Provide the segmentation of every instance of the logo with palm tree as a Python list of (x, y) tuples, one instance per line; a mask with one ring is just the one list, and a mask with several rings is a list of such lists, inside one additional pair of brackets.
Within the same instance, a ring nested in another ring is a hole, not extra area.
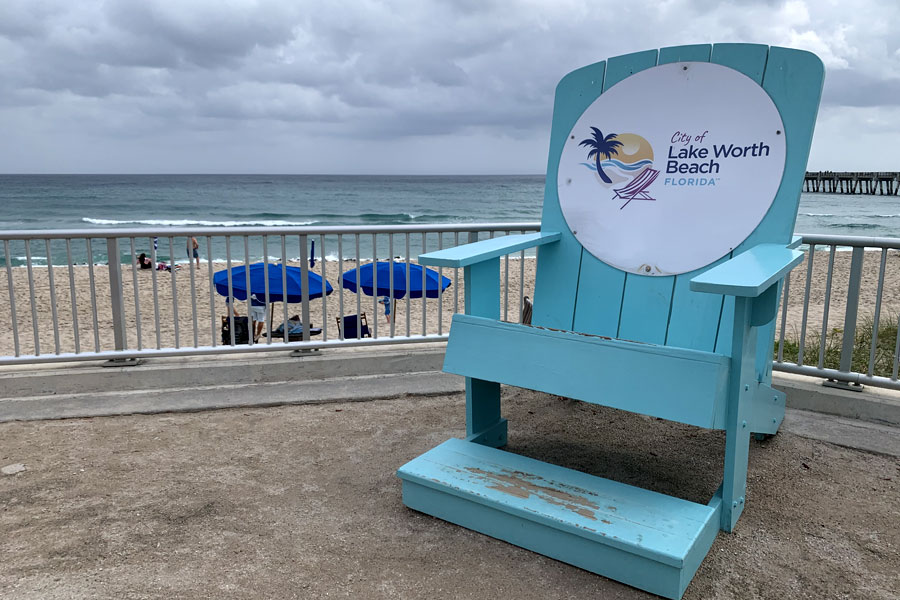
[[(578, 145), (590, 148), (588, 159), (594, 163), (581, 163), (586, 167), (596, 171), (603, 183), (608, 187), (614, 184), (623, 186), (613, 188), (614, 193), (613, 200), (626, 200), (620, 208), (624, 209), (632, 200), (656, 201), (647, 190), (660, 173), (652, 167), (654, 157), (652, 147), (648, 141), (640, 135), (628, 133), (604, 135), (598, 127), (591, 127), (592, 137), (582, 140)], [(605, 166), (616, 179), (615, 182), (604, 169)]]
[(609, 184), (613, 182), (603, 170), (601, 160), (604, 156), (607, 160), (618, 154), (618, 149), (623, 145), (621, 141), (617, 140), (618, 134), (612, 133), (605, 136), (599, 128), (595, 127), (591, 127), (593, 137), (582, 140), (578, 145), (590, 148), (588, 155), (588, 160), (594, 159), (596, 164), (597, 173), (604, 182)]

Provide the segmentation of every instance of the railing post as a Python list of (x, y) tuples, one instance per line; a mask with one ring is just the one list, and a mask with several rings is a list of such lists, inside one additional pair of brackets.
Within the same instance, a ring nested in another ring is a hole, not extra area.
[[(301, 310), (302, 330), (302, 341), (306, 342), (310, 341), (309, 284), (308, 249), (307, 251), (308, 235), (300, 235), (301, 286), (302, 286)], [(293, 351), (290, 355), (296, 357), (308, 355), (311, 351), (309, 348), (302, 348)], [(285, 342), (289, 341), (288, 324), (285, 322)], [(323, 277), (323, 295), (325, 292), (325, 280)]]
[[(301, 314), (303, 325), (302, 340), (307, 343), (310, 339), (309, 289), (309, 272), (307, 246), (308, 238), (306, 235), (300, 235), (300, 242), (301, 279), (302, 289)], [(323, 288), (323, 295), (325, 291)]]
[[(855, 344), (855, 339), (858, 311), (859, 295), (864, 254), (864, 247), (854, 246), (852, 252), (850, 273), (848, 284), (847, 299), (839, 372), (850, 373), (852, 366), (852, 357)], [(822, 385), (855, 391), (862, 391), (863, 385), (856, 383), (839, 382), (830, 379), (825, 381)], [(828, 335), (823, 330), (822, 335)]]
[[(107, 252), (111, 308), (114, 336), (114, 349), (118, 351), (126, 350), (127, 340), (125, 325), (125, 319), (122, 272), (118, 238), (107, 238)], [(103, 366), (132, 366), (138, 364), (137, 359), (113, 359), (106, 362)]]

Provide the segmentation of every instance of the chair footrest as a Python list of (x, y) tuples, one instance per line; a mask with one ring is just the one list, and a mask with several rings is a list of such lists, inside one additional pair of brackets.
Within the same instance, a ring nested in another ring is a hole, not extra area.
[(458, 439), (451, 439), (402, 466), (397, 473), (403, 481), (403, 501), (411, 508), (469, 528), (668, 598), (680, 598), (713, 542), (719, 527), (719, 506), (707, 506), (653, 492)]

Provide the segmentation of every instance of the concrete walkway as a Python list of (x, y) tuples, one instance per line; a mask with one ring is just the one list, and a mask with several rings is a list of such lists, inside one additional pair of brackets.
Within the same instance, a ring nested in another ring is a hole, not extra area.
[[(157, 391), (143, 400), (196, 409), (189, 398), (227, 399), (242, 406), (230, 409), (0, 423), (0, 466), (21, 465), (0, 478), (0, 594), (4, 600), (259, 598), (339, 598), (442, 599), (504, 597), (540, 600), (570, 598), (650, 599), (644, 592), (410, 510), (403, 505), (395, 469), (443, 440), (464, 435), (464, 396), (459, 392), (428, 396), (409, 393), (444, 380), (428, 373), (358, 377), (343, 388), (337, 381), (244, 384), (210, 390), (204, 388)], [(855, 421), (843, 429), (842, 419), (791, 410), (782, 433), (765, 442), (751, 441), (747, 508), (733, 534), (720, 533), (684, 599), (831, 598), (895, 599), (900, 585), (900, 533), (897, 529), (900, 463), (895, 457), (859, 451), (794, 434), (803, 428), (845, 444), (850, 431), (870, 444), (874, 430)], [(513, 388), (504, 388), (504, 413), (510, 420), (510, 451), (705, 504), (720, 483), (723, 448), (722, 434)], [(338, 389), (330, 399), (307, 397), (316, 403), (259, 408), (259, 398), (298, 400), (299, 388)], [(141, 404), (140, 392), (98, 394), (108, 405)], [(387, 389), (396, 397), (361, 403)], [(824, 433), (819, 418), (833, 425)], [(886, 426), (870, 424), (887, 435)]]

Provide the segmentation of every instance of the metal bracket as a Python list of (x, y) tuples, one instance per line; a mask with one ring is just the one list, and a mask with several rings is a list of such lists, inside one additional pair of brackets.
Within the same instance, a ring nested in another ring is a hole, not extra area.
[(859, 383), (854, 383), (839, 381), (832, 379), (827, 379), (822, 382), (822, 385), (828, 387), (845, 390), (849, 391), (860, 392), (864, 389), (863, 385)]
[(302, 349), (297, 349), (292, 351), (289, 356), (292, 357), (302, 357), (309, 356), (315, 353), (319, 352), (319, 348), (306, 348)]
[(135, 358), (126, 358), (122, 359), (113, 359), (106, 361), (101, 365), (104, 367), (124, 367), (137, 366), (143, 364), (144, 360)]

